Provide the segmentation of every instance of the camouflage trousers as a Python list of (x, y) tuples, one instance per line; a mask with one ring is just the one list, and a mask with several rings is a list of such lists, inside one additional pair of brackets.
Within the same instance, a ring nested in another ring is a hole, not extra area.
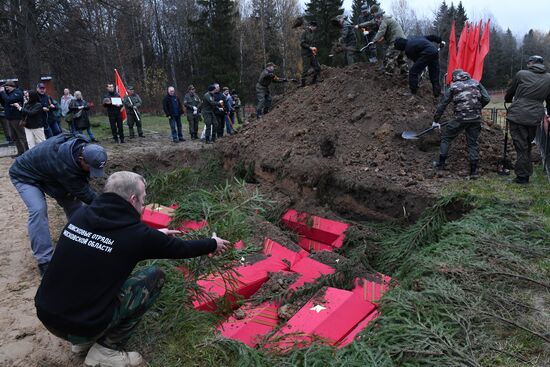
[(440, 155), (444, 157), (448, 156), (450, 145), (455, 138), (459, 135), (462, 130), (465, 130), (468, 153), (468, 158), (470, 162), (479, 160), (479, 145), (478, 140), (481, 130), (481, 120), (479, 119), (467, 121), (451, 120), (446, 126), (440, 144)]
[(137, 326), (145, 312), (152, 306), (159, 296), (162, 288), (164, 284), (165, 276), (162, 270), (157, 267), (146, 267), (132, 274), (123, 284), (117, 296), (117, 305), (111, 321), (105, 330), (99, 335), (92, 337), (84, 337), (68, 334), (58, 330), (53, 329), (45, 325), (47, 329), (55, 335), (74, 344), (83, 344), (91, 342), (96, 342), (110, 349), (119, 350), (128, 340), (133, 330)]
[(269, 88), (262, 85), (258, 83), (256, 86), (256, 93), (257, 99), (256, 114), (257, 118), (259, 118), (270, 111), (272, 100), (270, 93)]
[(346, 49), (345, 54), (346, 65), (351, 65), (356, 63), (357, 62), (356, 53), (354, 50), (347, 50)]
[(137, 131), (139, 136), (143, 136), (142, 125), (141, 117), (139, 120), (135, 115), (135, 114), (131, 109), (127, 109), (127, 124), (129, 128), (129, 135), (131, 138), (135, 137), (134, 126), (134, 124), (137, 128)]
[(403, 52), (395, 49), (393, 45), (389, 45), (387, 49), (384, 58), (383, 63), (384, 69), (386, 73), (393, 74), (396, 67), (400, 70), (401, 74), (408, 74), (408, 69), (407, 64), (405, 60)]

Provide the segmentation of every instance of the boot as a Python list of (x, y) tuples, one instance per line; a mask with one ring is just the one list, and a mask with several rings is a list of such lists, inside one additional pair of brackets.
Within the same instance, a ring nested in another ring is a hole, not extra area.
[(433, 166), (438, 170), (444, 170), (445, 168), (445, 162), (447, 158), (446, 156), (440, 155), (439, 157), (439, 161), (435, 162), (433, 162)]
[(477, 180), (479, 177), (477, 170), (478, 166), (478, 161), (470, 161), (470, 170), (469, 179), (472, 180)]
[(99, 344), (95, 343), (89, 351), (84, 362), (86, 366), (93, 367), (97, 366), (108, 367), (129, 367), (138, 366), (143, 363), (143, 359), (138, 352), (127, 352), (110, 349)]
[(307, 79), (303, 78), (301, 79), (301, 83), (299, 87), (305, 87), (306, 85), (306, 80)]
[(512, 182), (517, 184), (524, 185), (528, 184), (529, 182), (529, 176), (517, 176)]

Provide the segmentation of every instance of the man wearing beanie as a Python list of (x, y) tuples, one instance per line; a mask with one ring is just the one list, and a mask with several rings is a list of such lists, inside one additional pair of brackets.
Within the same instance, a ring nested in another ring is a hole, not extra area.
[(43, 142), (16, 159), (9, 171), (10, 178), (28, 209), (29, 214), (28, 223), (28, 232), (34, 257), (37, 261), (41, 276), (45, 273), (51, 259), (53, 252), (51, 237), (48, 224), (46, 194), (55, 199), (65, 212), (67, 219), (84, 203), (90, 204), (98, 194), (90, 188), (88, 181), (89, 177), (102, 177), (107, 159), (107, 155), (103, 147), (90, 143), (88, 139), (81, 135), (61, 134)]

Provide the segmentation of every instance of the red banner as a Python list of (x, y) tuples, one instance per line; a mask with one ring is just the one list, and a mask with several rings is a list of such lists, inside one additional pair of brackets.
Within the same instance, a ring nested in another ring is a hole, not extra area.
[[(116, 84), (116, 90), (119, 94), (122, 99), (127, 95), (126, 87), (125, 87), (119, 74), (116, 68), (115, 70)], [(121, 114), (123, 122), (126, 122), (127, 118), (127, 114), (125, 109), (123, 106), (121, 109)]]
[(449, 45), (448, 68), (448, 72), (446, 80), (446, 84), (450, 84), (452, 80), (452, 73), (456, 68), (457, 63), (456, 40), (456, 36), (455, 23), (453, 20), (449, 41)]
[(477, 25), (465, 23), (458, 42), (458, 52), (456, 52), (456, 34), (454, 21), (452, 27), (449, 42), (449, 55), (447, 71), (448, 74), (446, 80), (447, 84), (451, 83), (452, 79), (452, 72), (457, 69), (461, 69), (469, 73), (473, 79), (480, 81), (482, 77), (484, 60), (486, 56), (489, 52), (490, 46), (489, 40), (490, 36), (490, 20), (488, 20), (484, 27), (483, 34), (480, 41), (480, 35), (482, 27), (482, 21)]
[(472, 75), (473, 79), (480, 81), (482, 77), (484, 65), (484, 60), (490, 49), (490, 21), (489, 19), (484, 28), (483, 34), (481, 38), (480, 45), (476, 59), (474, 71)]

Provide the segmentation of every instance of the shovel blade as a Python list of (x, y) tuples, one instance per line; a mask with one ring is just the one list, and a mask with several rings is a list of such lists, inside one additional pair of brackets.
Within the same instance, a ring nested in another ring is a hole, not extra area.
[(418, 135), (416, 132), (412, 131), (404, 131), (401, 136), (402, 136), (403, 139), (410, 140), (416, 140), (418, 139)]

